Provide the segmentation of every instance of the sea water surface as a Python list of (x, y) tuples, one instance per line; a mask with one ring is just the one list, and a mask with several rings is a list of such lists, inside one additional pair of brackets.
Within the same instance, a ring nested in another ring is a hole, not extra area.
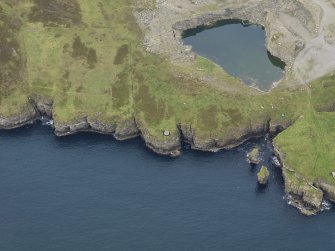
[(226, 20), (218, 22), (212, 27), (201, 26), (195, 29), (188, 30), (184, 32), (184, 44), (188, 45), (192, 45), (192, 50), (200, 55), (213, 61), (224, 68), (229, 74), (242, 79), (247, 85), (256, 85), (259, 89), (267, 91), (273, 87), (274, 83), (280, 80), (284, 76), (283, 72), (285, 65), (282, 61), (277, 58), (272, 56), (267, 50), (265, 46), (265, 32), (262, 27), (254, 25), (243, 25), (241, 20)]
[[(63, 138), (56, 138), (49, 127), (35, 125), (12, 131), (0, 131), (0, 250), (6, 251), (67, 250), (265, 250), (334, 250), (335, 240), (335, 211), (331, 209), (315, 217), (304, 217), (283, 200), (284, 193), (281, 172), (268, 162), (271, 155), (269, 143), (265, 139), (250, 142), (235, 150), (216, 153), (205, 153), (184, 149), (182, 156), (175, 159), (158, 156), (148, 150), (139, 138), (126, 142), (117, 142), (108, 136), (88, 134), (80, 134)], [(246, 151), (256, 144), (261, 146), (264, 162), (271, 169), (271, 176), (267, 187), (258, 187), (256, 174), (259, 167), (251, 168), (245, 159)]]

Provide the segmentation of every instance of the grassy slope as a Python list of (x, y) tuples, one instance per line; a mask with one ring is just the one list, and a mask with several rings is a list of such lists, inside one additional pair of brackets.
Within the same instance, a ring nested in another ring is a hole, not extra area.
[(334, 111), (335, 89), (335, 79), (333, 75), (329, 75), (311, 84), (311, 105), (304, 113), (294, 125), (282, 133), (275, 139), (275, 143), (285, 155), (285, 161), (288, 166), (306, 179), (311, 182), (320, 179), (335, 185), (335, 182), (331, 174), (335, 169), (333, 164), (335, 160), (335, 115)]
[[(324, 79), (312, 85), (312, 95), (310, 96), (307, 88), (290, 90), (283, 87), (275, 89), (269, 94), (261, 94), (243, 85), (212, 63), (200, 57), (192, 64), (173, 65), (163, 58), (148, 53), (141, 47), (142, 35), (132, 15), (133, 8), (154, 8), (152, 0), (133, 1), (129, 0), (102, 0), (98, 1), (84, 0), (23, 0), (12, 7), (2, 0), (2, 20), (9, 16), (18, 19), (22, 24), (21, 28), (7, 36), (19, 42), (23, 53), (21, 61), (26, 59), (26, 65), (10, 69), (6, 62), (1, 62), (1, 71), (24, 72), (23, 76), (9, 87), (3, 80), (0, 84), (0, 114), (8, 115), (17, 113), (27, 104), (27, 95), (39, 95), (54, 98), (54, 116), (57, 121), (70, 121), (81, 115), (86, 115), (109, 123), (134, 116), (156, 137), (162, 137), (162, 130), (167, 129), (175, 132), (177, 124), (190, 124), (199, 137), (233, 138), (237, 136), (245, 128), (258, 124), (263, 124), (269, 119), (280, 124), (300, 118), (291, 128), (278, 136), (276, 143), (286, 155), (288, 164), (312, 179), (316, 176), (329, 180), (329, 173), (332, 169), (334, 147), (333, 128), (335, 117), (333, 113), (318, 113), (322, 111), (334, 111), (335, 80), (331, 78)], [(3, 31), (6, 23), (0, 22)], [(62, 9), (63, 3), (68, 4), (67, 8)], [(211, 79), (211, 85), (204, 79)]]
[(20, 41), (21, 37), (19, 32), (21, 25), (20, 21), (17, 19), (18, 13), (15, 9), (4, 1), (0, 1), (0, 6), (0, 114), (7, 116), (19, 114), (27, 107), (28, 101), (26, 96), (27, 88), (27, 84), (24, 77), (25, 69), (24, 63), (25, 59), (24, 54), (20, 47)]

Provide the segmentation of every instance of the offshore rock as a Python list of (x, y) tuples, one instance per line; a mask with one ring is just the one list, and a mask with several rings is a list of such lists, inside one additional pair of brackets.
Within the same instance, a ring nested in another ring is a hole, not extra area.
[(251, 164), (257, 165), (259, 164), (261, 159), (260, 158), (260, 152), (258, 147), (256, 147), (250, 151), (247, 155), (248, 162)]
[(268, 182), (268, 178), (269, 180), (270, 173), (267, 167), (266, 166), (262, 166), (260, 170), (257, 175), (258, 181), (259, 184), (262, 185), (266, 185)]

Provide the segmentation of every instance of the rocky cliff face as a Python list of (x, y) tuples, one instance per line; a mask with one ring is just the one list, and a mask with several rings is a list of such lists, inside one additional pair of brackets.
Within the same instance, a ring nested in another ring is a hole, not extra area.
[(314, 182), (307, 179), (288, 166), (285, 160), (285, 156), (277, 149), (274, 151), (281, 161), (281, 165), (285, 184), (285, 191), (289, 204), (299, 209), (302, 214), (309, 216), (317, 214), (323, 210), (323, 201), (327, 199), (335, 203), (335, 187), (323, 181), (316, 181)]
[(13, 129), (21, 127), (27, 124), (30, 124), (35, 122), (38, 118), (38, 114), (33, 108), (28, 106), (27, 110), (23, 111), (16, 115), (8, 116), (10, 117), (5, 117), (0, 115), (0, 129)]
[[(220, 20), (229, 19), (247, 20), (251, 23), (264, 26), (266, 33), (266, 45), (271, 54), (284, 60), (287, 64), (286, 81), (294, 87), (305, 87), (306, 82), (335, 68), (333, 57), (335, 50), (333, 9), (329, 10), (330, 2), (311, 0), (206, 0), (193, 1), (161, 0), (156, 2), (156, 8), (140, 10), (135, 15), (144, 35), (143, 44), (147, 51), (161, 55), (177, 64), (189, 64), (192, 68), (197, 56), (191, 50), (182, 44), (182, 31), (202, 25), (210, 25)], [(257, 119), (249, 118), (229, 124), (223, 128), (222, 132), (208, 132), (207, 128), (200, 129), (188, 122), (177, 122), (172, 127), (169, 136), (149, 129), (139, 114), (132, 114), (132, 107), (127, 118), (116, 117), (107, 121), (97, 115), (81, 114), (65, 122), (59, 120), (55, 114), (53, 99), (42, 95), (31, 95), (22, 109), (10, 115), (0, 115), (0, 129), (12, 129), (31, 123), (45, 115), (54, 119), (55, 135), (64, 136), (84, 131), (113, 135), (118, 141), (141, 136), (148, 147), (156, 153), (175, 157), (179, 155), (182, 143), (190, 144), (191, 148), (204, 151), (215, 151), (236, 147), (251, 138), (267, 134), (276, 135), (294, 123), (295, 115), (278, 118), (273, 109), (269, 113), (253, 114)], [(321, 210), (322, 199), (325, 197), (335, 201), (335, 188), (324, 181), (306, 181), (285, 164), (285, 157), (279, 154), (283, 162), (283, 174), (285, 181), (286, 193), (292, 197), (292, 203), (306, 214), (313, 214)], [(15, 34), (10, 33), (19, 30), (20, 23), (9, 18), (11, 26), (10, 32), (5, 32), (0, 54), (8, 59), (0, 63), (1, 71), (9, 74), (1, 74), (0, 85), (8, 84), (14, 80), (19, 83), (25, 75), (25, 67), (20, 71), (12, 71), (12, 66), (21, 66), (25, 61)], [(42, 10), (36, 9), (31, 19), (37, 21), (46, 20), (45, 25), (62, 25), (68, 27), (76, 26), (82, 18), (76, 1), (69, 1), (69, 13), (64, 16), (64, 11), (59, 15), (50, 16), (54, 8), (59, 9), (66, 1), (36, 1)], [(120, 107), (127, 102), (130, 91), (134, 92), (134, 86), (122, 86), (123, 74), (118, 75), (119, 86), (114, 86), (113, 92), (125, 96), (119, 103)], [(159, 115), (169, 109), (150, 109), (157, 100), (150, 96), (149, 88), (142, 90), (142, 105), (150, 111), (158, 111)], [(123, 61), (128, 55), (128, 47), (121, 46), (118, 54), (120, 58), (115, 61)], [(216, 76), (202, 76), (203, 83), (209, 86), (221, 85), (211, 80)], [(7, 55), (8, 50), (1, 50), (2, 46), (8, 49), (8, 41), (13, 41), (14, 51)], [(88, 48), (79, 41), (80, 47), (87, 57)], [(240, 91), (238, 87), (229, 91), (227, 96)], [(69, 73), (63, 75), (61, 81), (68, 81)], [(71, 45), (63, 46), (66, 54)], [(121, 97), (111, 95), (111, 99), (116, 100)], [(136, 77), (141, 80), (140, 68)], [(306, 62), (316, 62), (312, 65), (306, 65)], [(77, 95), (83, 87), (79, 85)], [(3, 16), (0, 8), (0, 22)], [(262, 95), (254, 90), (254, 95)], [(102, 91), (111, 92), (108, 88)], [(133, 65), (127, 68), (135, 69)], [(97, 37), (98, 42), (103, 38)], [(226, 117), (233, 120), (232, 116)]]

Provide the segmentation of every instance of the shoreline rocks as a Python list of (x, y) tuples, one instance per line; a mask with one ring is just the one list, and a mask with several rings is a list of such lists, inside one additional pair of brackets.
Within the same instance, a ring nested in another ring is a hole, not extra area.
[(296, 208), (303, 214), (307, 216), (315, 215), (324, 210), (324, 204), (325, 198), (335, 203), (335, 187), (324, 182), (319, 180), (315, 182), (311, 182), (307, 180), (303, 177), (297, 173), (285, 163), (285, 156), (275, 146), (274, 150), (277, 157), (280, 161), (284, 180), (286, 197), (288, 204)]
[[(173, 157), (178, 157), (181, 153), (181, 146), (183, 142), (190, 144), (192, 149), (203, 151), (218, 151), (222, 149), (231, 149), (240, 145), (249, 139), (263, 136), (270, 132), (270, 128), (257, 129), (256, 132), (248, 131), (244, 131), (245, 135), (224, 140), (206, 138), (206, 139), (199, 138), (191, 126), (180, 125), (176, 127), (175, 131), (171, 131), (171, 135), (167, 138), (162, 135), (162, 138), (152, 135), (150, 133), (141, 122), (131, 117), (122, 121), (117, 121), (107, 124), (100, 121), (96, 118), (92, 118), (87, 116), (82, 116), (74, 121), (67, 123), (59, 123), (52, 115), (49, 119), (54, 119), (54, 126), (56, 136), (61, 137), (81, 132), (91, 132), (109, 135), (113, 135), (116, 140), (125, 140), (140, 136), (144, 141), (147, 147), (157, 154)], [(317, 181), (313, 183), (308, 183), (301, 177), (291, 174), (292, 170), (285, 165), (285, 158), (275, 147), (275, 154), (281, 166), (285, 183), (285, 192), (289, 199), (289, 204), (297, 208), (305, 215), (314, 215), (323, 210), (323, 200), (326, 198), (335, 203), (335, 187), (323, 181)], [(8, 117), (0, 116), (0, 129), (8, 130), (24, 126), (35, 122), (48, 114), (53, 114), (47, 109), (51, 104), (50, 100), (45, 104), (30, 99), (22, 114)], [(253, 164), (260, 164), (260, 149), (256, 147), (248, 153), (248, 161)], [(264, 167), (262, 168), (258, 177), (260, 184), (266, 184), (269, 174)], [(299, 180), (303, 185), (295, 186), (294, 178)]]

